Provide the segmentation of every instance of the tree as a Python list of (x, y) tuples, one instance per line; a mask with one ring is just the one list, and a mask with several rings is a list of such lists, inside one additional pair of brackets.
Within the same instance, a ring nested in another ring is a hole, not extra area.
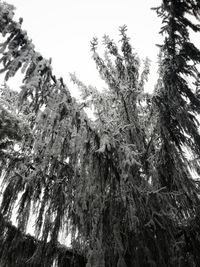
[[(72, 98), (62, 78), (58, 79), (52, 73), (51, 60), (47, 60), (34, 50), (34, 46), (21, 28), (22, 18), (19, 22), (13, 21), (13, 6), (0, 2), (0, 32), (7, 38), (1, 45), (1, 58), (2, 68), (0, 72), (4, 72), (6, 80), (13, 76), (21, 68), (25, 74), (24, 83), (18, 96), (17, 118), (26, 123), (26, 130), (21, 126), (21, 137), (18, 141), (19, 148), (15, 157), (2, 157), (1, 166), (4, 188), (1, 206), (0, 261), (3, 266), (13, 266), (13, 261), (18, 266), (51, 266), (55, 263), (59, 266), (82, 266), (87, 258), (87, 267), (113, 266), (121, 267), (130, 266), (199, 266), (200, 229), (199, 225), (200, 217), (199, 182), (192, 176), (191, 171), (199, 173), (200, 136), (198, 130), (199, 122), (195, 117), (199, 112), (200, 105), (199, 90), (199, 72), (197, 67), (200, 62), (200, 52), (189, 40), (189, 30), (200, 31), (200, 27), (189, 19), (188, 14), (199, 19), (200, 5), (196, 0), (163, 0), (161, 6), (155, 9), (162, 20), (163, 25), (161, 32), (165, 37), (164, 43), (160, 48), (159, 78), (153, 94), (146, 93), (144, 87), (148, 77), (150, 62), (147, 58), (144, 62), (144, 68), (140, 72), (140, 61), (131, 46), (126, 26), (120, 27), (121, 41), (121, 51), (108, 36), (104, 36), (105, 54), (103, 58), (98, 54), (98, 39), (91, 41), (91, 48), (98, 71), (108, 86), (107, 90), (100, 92), (94, 87), (84, 85), (75, 75), (71, 74), (72, 81), (80, 88), (82, 95), (81, 104)], [(68, 262), (67, 257), (72, 258), (72, 253), (68, 250), (60, 250), (58, 243), (59, 235), (63, 230), (71, 233), (76, 262)], [(35, 237), (27, 237), (26, 232), (30, 216), (34, 214), (35, 220)], [(90, 107), (94, 109), (95, 121), (89, 120), (83, 107)], [(17, 226), (13, 228), (9, 222), (17, 204)], [(4, 108), (8, 113), (8, 100), (4, 95), (0, 96), (6, 104)], [(194, 83), (191, 87), (188, 78)], [(27, 250), (30, 243), (31, 249)]]

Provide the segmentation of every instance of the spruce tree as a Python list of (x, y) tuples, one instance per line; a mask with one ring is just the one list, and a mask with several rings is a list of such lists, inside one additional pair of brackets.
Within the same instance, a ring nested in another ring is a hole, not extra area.
[(16, 94), (6, 86), (2, 86), (2, 88), (0, 88), (0, 97), (1, 95), (0, 104), (0, 110), (1, 114), (0, 119), (0, 153), (5, 153), (2, 151), (5, 151), (11, 145), (12, 145), (14, 140), (16, 141), (20, 141), (22, 137), (21, 131), (19, 126), (20, 122), (14, 110), (15, 103), (16, 99)]
[[(62, 78), (58, 79), (53, 75), (51, 60), (46, 60), (36, 51), (26, 32), (22, 30), (22, 19), (17, 22), (13, 20), (13, 7), (0, 1), (0, 32), (6, 39), (0, 46), (2, 68), (0, 72), (5, 73), (5, 81), (15, 75), (20, 68), (24, 74), (24, 80), (19, 94), (11, 92), (15, 100), (11, 106), (7, 96), (8, 88), (3, 89), (1, 96), (2, 109), (6, 115), (0, 117), (0, 121), (6, 140), (13, 139), (9, 149), (1, 157), (0, 165), (3, 182), (3, 196), (1, 204), (0, 229), (0, 265), (5, 266), (73, 266), (101, 267), (150, 266), (200, 266), (200, 238), (199, 183), (191, 173), (199, 174), (199, 157), (200, 143), (198, 115), (200, 106), (198, 65), (200, 61), (200, 52), (189, 39), (190, 30), (198, 32), (200, 27), (190, 20), (190, 16), (199, 20), (200, 5), (197, 0), (163, 0), (161, 6), (155, 9), (162, 20), (163, 26), (160, 32), (165, 36), (164, 44), (160, 46), (159, 78), (153, 94), (146, 93), (145, 84), (148, 79), (150, 64), (149, 58), (145, 60), (141, 71), (141, 62), (131, 46), (126, 26), (120, 27), (120, 49), (109, 36), (104, 36), (105, 56), (101, 57), (98, 53), (98, 40), (94, 39), (91, 43), (92, 54), (98, 70), (103, 80), (107, 83), (108, 89), (100, 92), (94, 87), (83, 84), (73, 73), (70, 78), (81, 90), (82, 100), (81, 104), (72, 98), (69, 91)], [(59, 244), (59, 233), (70, 232), (72, 239), (72, 251)], [(31, 216), (35, 219), (35, 237), (26, 234)], [(84, 107), (90, 107), (94, 110), (95, 120), (91, 122), (84, 111)], [(17, 215), (16, 226), (12, 226), (11, 221), (13, 213)], [(11, 157), (15, 141), (19, 147), (18, 151)]]

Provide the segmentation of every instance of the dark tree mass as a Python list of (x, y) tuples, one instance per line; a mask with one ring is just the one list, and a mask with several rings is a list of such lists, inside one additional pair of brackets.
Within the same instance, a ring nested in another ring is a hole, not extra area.
[[(142, 64), (130, 43), (126, 26), (120, 27), (120, 39), (119, 46), (108, 36), (103, 37), (105, 52), (103, 57), (98, 52), (98, 40), (94, 38), (91, 43), (91, 52), (100, 76), (107, 85), (107, 89), (99, 91), (94, 87), (83, 84), (75, 75), (71, 73), (71, 80), (81, 91), (81, 100), (76, 100), (72, 97), (62, 78), (55, 77), (52, 70), (51, 62), (35, 51), (33, 43), (22, 28), (22, 18), (15, 22), (13, 6), (0, 1), (0, 31), (1, 35), (0, 52), (0, 72), (5, 77), (5, 84), (0, 87), (0, 166), (1, 188), (0, 223), (0, 267), (63, 267), (67, 266), (80, 267), (200, 267), (200, 179), (200, 143), (199, 124), (200, 102), (200, 50), (190, 41), (190, 32), (200, 32), (200, 27), (197, 23), (200, 18), (200, 0), (162, 0), (159, 8), (153, 8), (162, 21), (161, 32), (164, 41), (160, 46), (159, 61), (159, 77), (152, 94), (146, 87), (151, 64), (148, 58)], [(6, 83), (9, 78), (14, 76), (19, 71), (23, 72), (23, 82), (19, 91), (13, 91)], [(71, 236), (71, 247), (66, 247), (60, 240), (65, 240), (64, 234)], [(85, 108), (91, 108), (94, 112), (94, 120), (89, 119)], [(34, 232), (31, 236), (27, 232), (30, 225), (34, 226)]]

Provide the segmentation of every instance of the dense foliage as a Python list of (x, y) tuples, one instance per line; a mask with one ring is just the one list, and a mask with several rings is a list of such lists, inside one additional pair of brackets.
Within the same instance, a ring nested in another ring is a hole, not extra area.
[[(13, 7), (0, 1), (0, 31), (4, 39), (0, 46), (0, 72), (4, 73), (6, 81), (20, 69), (25, 76), (19, 93), (11, 91), (7, 86), (1, 87), (0, 110), (0, 168), (2, 180), (2, 195), (0, 225), (0, 265), (5, 266), (61, 266), (80, 266), (85, 264), (81, 255), (87, 259), (86, 267), (167, 266), (191, 267), (200, 265), (200, 217), (199, 182), (195, 177), (199, 172), (200, 140), (198, 115), (200, 110), (199, 77), (200, 52), (189, 39), (190, 31), (200, 32), (200, 26), (193, 21), (200, 18), (200, 3), (196, 0), (163, 0), (160, 7), (154, 9), (162, 20), (161, 32), (165, 37), (164, 44), (160, 45), (159, 66), (159, 79), (152, 94), (146, 92), (145, 87), (150, 67), (149, 59), (144, 60), (142, 71), (140, 61), (134, 52), (127, 34), (126, 26), (120, 27), (120, 49), (109, 36), (104, 36), (105, 56), (101, 57), (98, 53), (98, 39), (91, 41), (91, 49), (97, 69), (108, 88), (100, 93), (95, 87), (85, 85), (72, 73), (71, 78), (81, 91), (81, 103), (72, 98), (69, 91), (62, 78), (58, 79), (53, 75), (51, 61), (43, 58), (34, 48), (26, 33), (21, 27), (22, 19), (17, 22), (13, 19)], [(64, 232), (71, 234), (71, 244), (76, 256), (74, 262), (67, 260), (73, 256), (70, 251), (61, 253), (58, 244), (59, 236)], [(35, 238), (27, 237), (26, 230), (34, 219)], [(84, 111), (85, 106), (94, 109), (95, 120), (91, 121)], [(11, 226), (9, 222), (16, 215), (16, 227)]]

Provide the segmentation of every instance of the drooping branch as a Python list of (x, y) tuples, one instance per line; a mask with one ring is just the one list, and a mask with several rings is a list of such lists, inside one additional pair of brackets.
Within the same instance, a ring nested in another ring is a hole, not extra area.
[[(86, 263), (85, 258), (77, 253), (75, 251), (58, 243), (54, 244), (50, 243), (52, 242), (44, 243), (41, 241), (30, 235), (22, 233), (18, 228), (13, 225), (0, 215), (0, 264), (5, 267), (12, 266), (18, 267), (25, 266), (23, 267), (36, 266), (49, 266), (55, 261), (58, 267), (68, 266), (71, 267), (84, 267)], [(33, 256), (37, 252), (38, 248), (41, 250), (37, 258)]]

